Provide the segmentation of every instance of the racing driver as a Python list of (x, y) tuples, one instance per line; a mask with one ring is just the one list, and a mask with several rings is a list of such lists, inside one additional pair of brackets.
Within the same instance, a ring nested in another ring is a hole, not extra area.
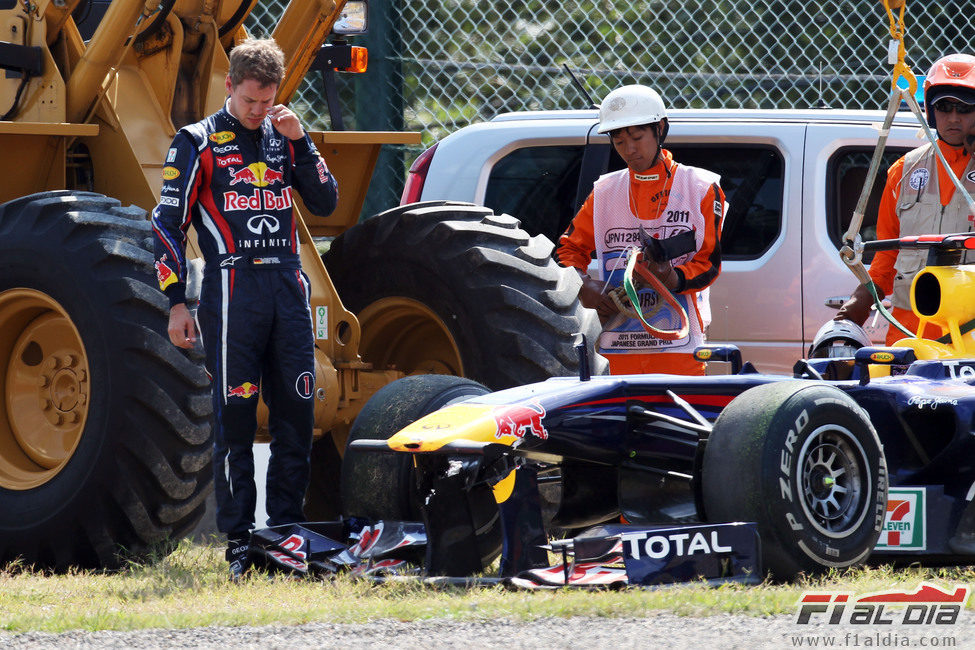
[(170, 302), (169, 337), (177, 347), (192, 348), (196, 340), (195, 324), (186, 304), (186, 238), (188, 226), (194, 226), (205, 265), (197, 317), (211, 379), (215, 429), (213, 458), (218, 530), (227, 535), (231, 579), (237, 579), (246, 570), (250, 530), (254, 524), (256, 500), (253, 451), (259, 390), (269, 408), (270, 457), (267, 475), (268, 526), (304, 521), (302, 506), (309, 475), (313, 420), (314, 358), (308, 279), (301, 269), (291, 187), (297, 188), (310, 212), (327, 217), (337, 204), (337, 185), (293, 111), (273, 102), (285, 70), (283, 52), (272, 39), (246, 39), (232, 50), (225, 85), (229, 96), (223, 108), (203, 120), (178, 130), (166, 157), (160, 201), (152, 214), (158, 282)]

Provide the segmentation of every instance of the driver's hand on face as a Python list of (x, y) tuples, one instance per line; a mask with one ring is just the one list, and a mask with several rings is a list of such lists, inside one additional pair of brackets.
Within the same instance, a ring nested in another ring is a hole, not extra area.
[(296, 114), (282, 104), (279, 104), (269, 108), (268, 113), (275, 127), (279, 132), (290, 140), (297, 140), (303, 137), (305, 132)]

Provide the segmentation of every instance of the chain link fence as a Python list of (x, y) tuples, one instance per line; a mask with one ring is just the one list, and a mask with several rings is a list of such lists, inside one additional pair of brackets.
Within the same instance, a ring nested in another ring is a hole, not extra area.
[[(578, 76), (595, 101), (620, 84), (641, 83), (655, 87), (673, 108), (884, 108), (889, 90), (891, 66), (887, 63), (888, 19), (880, 0), (562, 0), (514, 0), (494, 2), (467, 0), (371, 0), (368, 41), (371, 71), (357, 79), (340, 74), (340, 91), (347, 128), (421, 131), (425, 147), (464, 126), (510, 111), (589, 107), (589, 102), (564, 70), (567, 66)], [(975, 53), (975, 33), (970, 20), (971, 0), (907, 1), (907, 62), (916, 74), (923, 74), (934, 60), (950, 52)], [(396, 204), (405, 168), (422, 148), (383, 152), (364, 214)], [(321, 79), (312, 73), (292, 102), (312, 128), (330, 128)], [(246, 26), (253, 35), (268, 35), (286, 3), (276, 1), (257, 7)], [(388, 109), (377, 118), (377, 105)]]

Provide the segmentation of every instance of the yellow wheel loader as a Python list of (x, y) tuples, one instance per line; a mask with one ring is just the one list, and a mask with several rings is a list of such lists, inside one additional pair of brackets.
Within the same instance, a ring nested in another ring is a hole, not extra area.
[[(223, 102), (229, 50), (247, 35), (242, 23), (258, 0), (112, 0), (89, 41), (83, 39), (72, 16), (89, 0), (0, 0), (0, 477), (0, 564), (20, 558), (29, 564), (57, 569), (73, 566), (112, 568), (179, 540), (202, 518), (212, 482), (210, 396), (200, 351), (185, 353), (171, 345), (166, 334), (168, 306), (155, 281), (148, 214), (158, 202), (165, 154), (177, 129), (217, 110)], [(578, 371), (573, 333), (584, 332), (594, 341), (599, 322), (577, 302), (578, 277), (554, 265), (550, 241), (528, 235), (514, 218), (472, 205), (443, 202), (402, 206), (356, 223), (381, 144), (419, 143), (419, 134), (339, 132), (310, 134), (340, 184), (340, 207), (327, 218), (309, 217), (299, 202), (302, 264), (312, 283), (312, 309), (316, 346), (315, 437), (312, 482), (305, 501), (308, 519), (324, 519), (370, 507), (379, 515), (411, 516), (411, 466), (346, 455), (347, 440), (361, 408), (378, 390), (409, 374), (461, 375), (496, 389)], [(272, 35), (285, 51), (288, 69), (277, 100), (286, 104), (340, 20), (349, 25), (368, 12), (365, 2), (295, 0), (286, 7)], [(422, 382), (424, 395), (407, 388), (388, 393), (396, 403), (412, 400), (411, 417), (419, 417), (453, 398), (436, 382)], [(353, 437), (382, 436), (383, 416), (359, 423)], [(357, 488), (359, 475), (379, 475), (389, 494)], [(315, 237), (335, 237), (325, 264), (316, 251)], [(258, 440), (267, 439), (265, 407), (259, 409)], [(485, 521), (483, 535), (496, 538), (497, 521)], [(395, 412), (395, 403), (375, 405), (374, 413)]]

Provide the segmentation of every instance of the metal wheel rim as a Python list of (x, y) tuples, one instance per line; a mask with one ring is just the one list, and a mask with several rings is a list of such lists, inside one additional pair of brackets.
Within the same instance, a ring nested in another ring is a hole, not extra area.
[(90, 406), (91, 386), (88, 358), (79, 332), (65, 309), (47, 294), (32, 289), (18, 288), (0, 292), (0, 386), (4, 394), (6, 412), (0, 419), (0, 487), (12, 490), (30, 490), (51, 481), (69, 462), (82, 438)]
[(444, 374), (464, 376), (463, 364), (458, 346), (448, 327), (435, 312), (419, 301), (403, 297), (388, 297), (370, 304), (357, 315), (361, 329), (360, 353), (364, 360), (379, 368), (398, 369), (409, 375), (418, 374)]
[(868, 460), (864, 448), (849, 429), (838, 425), (827, 425), (818, 428), (806, 439), (797, 457), (796, 466), (800, 474), (799, 497), (806, 519), (820, 533), (831, 538), (843, 538), (859, 527), (868, 513), (873, 483)]

